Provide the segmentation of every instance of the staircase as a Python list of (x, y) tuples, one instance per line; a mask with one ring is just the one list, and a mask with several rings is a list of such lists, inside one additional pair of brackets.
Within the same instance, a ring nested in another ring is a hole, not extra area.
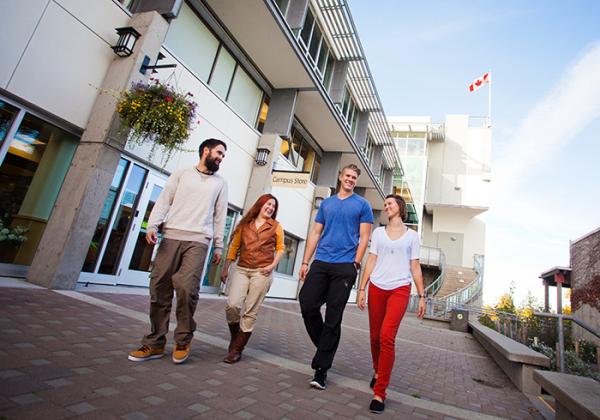
[(441, 287), (433, 297), (437, 299), (441, 299), (456, 292), (473, 282), (477, 278), (477, 274), (473, 269), (465, 267), (447, 265), (445, 268), (444, 278)]
[[(427, 302), (426, 315), (432, 317), (449, 319), (451, 309), (464, 307), (469, 304), (475, 304), (481, 298), (484, 266), (484, 255), (474, 255), (474, 262), (473, 269), (464, 267), (446, 265), (443, 253), (439, 250), (440, 258), (437, 260), (439, 264), (440, 274), (436, 280), (425, 288), (425, 293), (428, 298)], [(417, 296), (411, 296), (408, 308), (408, 312), (416, 312), (418, 305), (418, 301)], [(433, 265), (427, 263), (421, 265)]]

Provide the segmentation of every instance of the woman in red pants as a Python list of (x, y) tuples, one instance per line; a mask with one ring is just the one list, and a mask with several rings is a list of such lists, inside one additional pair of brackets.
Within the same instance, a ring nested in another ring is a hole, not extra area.
[(374, 413), (382, 413), (385, 407), (384, 403), (395, 356), (395, 338), (401, 321), (408, 305), (412, 281), (416, 285), (419, 295), (418, 317), (422, 318), (425, 312), (425, 300), (423, 279), (419, 261), (420, 242), (418, 233), (406, 226), (403, 222), (407, 214), (406, 205), (401, 196), (388, 194), (384, 203), (384, 210), (389, 220), (388, 226), (375, 229), (372, 235), (370, 249), (363, 277), (360, 283), (357, 300), (358, 308), (365, 309), (365, 287), (369, 281), (368, 306), (371, 348), (374, 374), (370, 387), (375, 391), (369, 410)]

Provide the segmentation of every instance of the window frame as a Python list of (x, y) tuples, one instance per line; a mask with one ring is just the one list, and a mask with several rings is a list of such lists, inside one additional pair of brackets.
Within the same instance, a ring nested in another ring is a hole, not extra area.
[[(296, 242), (295, 252), (292, 260), (291, 269), (291, 273), (288, 274), (287, 272), (278, 271), (278, 268), (281, 263), (281, 259), (274, 270), (277, 274), (285, 276), (293, 276), (294, 274), (296, 262), (299, 253), (300, 245), (302, 240), (284, 230), (284, 247), (286, 238), (288, 238)], [(285, 247), (284, 252), (285, 254)]]

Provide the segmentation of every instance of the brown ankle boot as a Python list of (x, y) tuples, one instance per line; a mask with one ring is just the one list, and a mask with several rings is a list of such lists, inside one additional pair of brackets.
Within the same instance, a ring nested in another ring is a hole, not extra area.
[(228, 348), (228, 353), (232, 351), (234, 343), (240, 331), (239, 321), (238, 323), (232, 324), (228, 324), (229, 329), (231, 336), (230, 342)]
[(252, 333), (250, 332), (244, 332), (240, 330), (234, 343), (233, 342), (233, 347), (229, 354), (225, 357), (223, 361), (229, 364), (237, 363), (241, 359), (242, 353)]

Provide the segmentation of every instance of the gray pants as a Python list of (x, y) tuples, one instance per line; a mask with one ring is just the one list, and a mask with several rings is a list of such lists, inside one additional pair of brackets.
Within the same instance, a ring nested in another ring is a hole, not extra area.
[(197, 305), (201, 276), (208, 250), (208, 246), (199, 242), (185, 241), (164, 238), (161, 243), (156, 256), (154, 269), (151, 274), (150, 289), (150, 311), (151, 333), (143, 337), (142, 344), (155, 348), (161, 348), (165, 346), (169, 323), (174, 290), (176, 293), (176, 308), (177, 326), (174, 333), (174, 339), (177, 345), (186, 345), (191, 342), (196, 326), (193, 316)]

